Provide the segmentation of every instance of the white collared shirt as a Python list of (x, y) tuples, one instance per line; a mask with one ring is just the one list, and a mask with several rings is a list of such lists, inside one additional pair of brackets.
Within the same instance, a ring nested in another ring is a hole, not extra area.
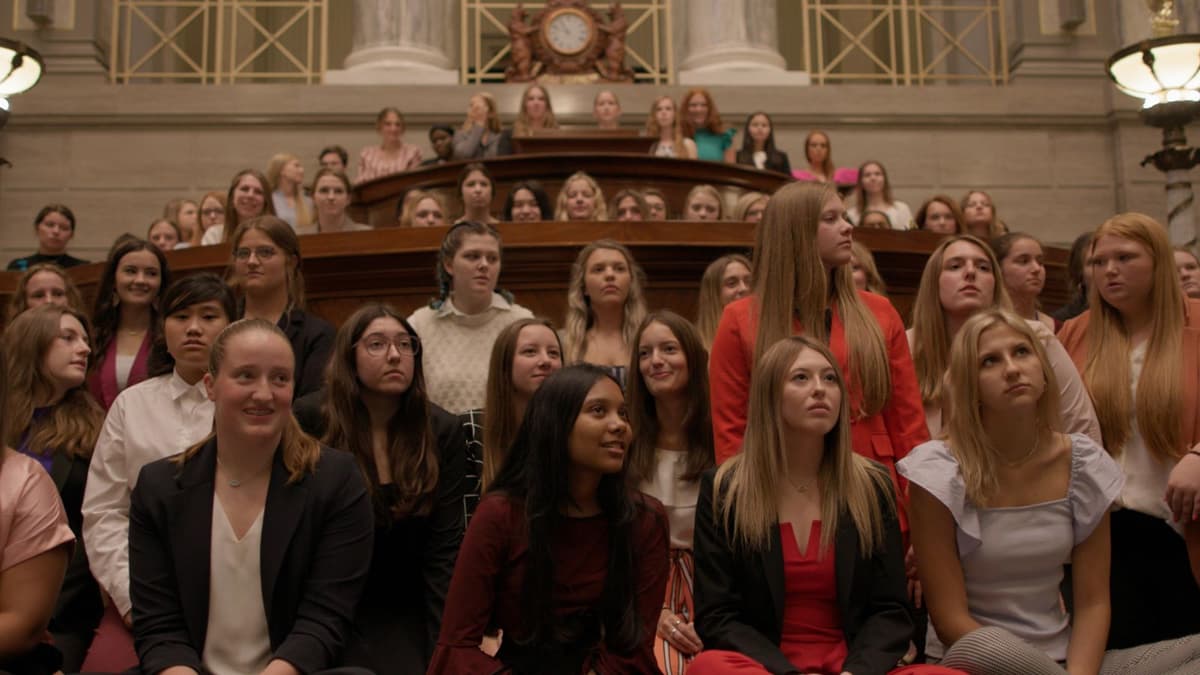
[(207, 397), (202, 380), (190, 386), (174, 372), (149, 379), (121, 391), (109, 411), (92, 456), (82, 507), (84, 540), (91, 570), (100, 585), (112, 598), (122, 617), (130, 611), (128, 541), (130, 496), (142, 467), (151, 462), (179, 453), (208, 436), (212, 431), (214, 405)]

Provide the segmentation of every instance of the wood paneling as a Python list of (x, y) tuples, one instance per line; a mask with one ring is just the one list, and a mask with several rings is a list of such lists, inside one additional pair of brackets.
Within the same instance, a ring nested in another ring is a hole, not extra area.
[[(566, 288), (571, 264), (581, 248), (595, 239), (610, 238), (628, 245), (647, 276), (646, 298), (650, 308), (669, 308), (689, 317), (695, 316), (699, 282), (705, 268), (714, 259), (728, 252), (750, 253), (754, 236), (751, 224), (730, 222), (707, 223), (674, 221), (645, 223), (506, 223), (499, 226), (504, 246), (500, 286), (514, 293), (519, 304), (560, 323), (566, 306)], [(392, 228), (366, 232), (325, 234), (300, 237), (309, 309), (337, 325), (365, 301), (388, 301), (407, 314), (436, 295), (435, 260), (446, 228), (410, 229)], [(854, 236), (873, 250), (894, 304), (906, 320), (927, 258), (940, 239), (931, 233), (857, 229)], [(227, 244), (174, 251), (167, 256), (175, 276), (204, 271), (223, 273), (231, 257)], [(1042, 299), (1049, 310), (1066, 302), (1066, 250), (1049, 247), (1046, 251), (1048, 281)], [(93, 297), (103, 267), (98, 263), (69, 270), (87, 298)], [(7, 304), (19, 274), (4, 271), (0, 276), (0, 303)]]

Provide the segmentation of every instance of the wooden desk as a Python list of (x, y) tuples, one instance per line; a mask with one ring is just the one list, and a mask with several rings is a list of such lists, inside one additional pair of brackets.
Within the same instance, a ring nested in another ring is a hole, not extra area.
[(513, 152), (518, 155), (564, 153), (580, 153), (601, 154), (618, 153), (648, 155), (656, 139), (643, 135), (640, 130), (631, 128), (608, 129), (590, 128), (566, 128), (551, 130), (539, 130), (533, 136), (512, 138)]

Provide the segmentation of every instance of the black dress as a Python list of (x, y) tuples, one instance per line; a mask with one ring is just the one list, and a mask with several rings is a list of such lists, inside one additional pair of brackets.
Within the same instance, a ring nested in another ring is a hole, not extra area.
[[(379, 673), (420, 673), (426, 669), (440, 626), (444, 603), (464, 530), (463, 496), (466, 489), (466, 442), (459, 418), (430, 403), (430, 422), (439, 455), (439, 477), (430, 514), (395, 518), (391, 511), (399, 496), (395, 484), (372, 485), (375, 526), (374, 550), (367, 583), (354, 619), (355, 634), (343, 658), (346, 665), (364, 667)], [(320, 407), (324, 392), (317, 391), (296, 401), (293, 411), (306, 432), (320, 437), (326, 430)]]

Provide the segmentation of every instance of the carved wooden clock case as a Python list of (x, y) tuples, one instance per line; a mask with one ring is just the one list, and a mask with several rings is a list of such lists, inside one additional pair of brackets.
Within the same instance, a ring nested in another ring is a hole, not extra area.
[(534, 58), (542, 64), (544, 73), (548, 75), (593, 75), (596, 71), (596, 63), (605, 50), (599, 26), (604, 22), (601, 16), (586, 0), (549, 0), (543, 11), (532, 19), (532, 36)]

